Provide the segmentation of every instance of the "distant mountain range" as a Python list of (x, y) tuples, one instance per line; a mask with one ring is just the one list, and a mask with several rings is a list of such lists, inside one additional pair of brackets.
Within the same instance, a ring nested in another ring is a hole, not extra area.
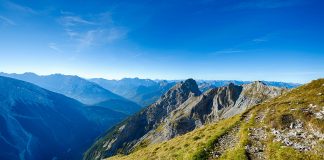
[(40, 159), (82, 159), (82, 154), (93, 142), (97, 136), (105, 132), (104, 131), (123, 119), (128, 115), (105, 108), (93, 106), (87, 106), (73, 99), (60, 94), (49, 91), (30, 83), (10, 78), (0, 76), (0, 155), (0, 159), (6, 160), (13, 159), (31, 160)]
[(175, 82), (165, 81), (167, 80), (156, 81), (148, 79), (130, 78), (126, 78), (119, 80), (108, 80), (100, 78), (96, 78), (94, 79), (90, 79), (90, 81), (94, 82), (103, 87), (115, 93), (133, 101), (141, 105), (142, 106), (147, 106), (153, 103), (162, 95), (168, 90), (175, 84)]
[[(130, 78), (126, 78), (119, 80), (109, 80), (101, 78), (96, 78), (94, 79), (90, 79), (90, 81), (94, 82), (108, 90), (109, 90), (115, 93), (131, 100), (143, 106), (148, 106), (154, 102), (168, 90), (176, 84), (176, 82), (180, 82), (180, 80), (154, 80), (148, 79)], [(218, 87), (225, 86), (231, 83), (237, 85), (248, 84), (252, 82), (252, 81), (225, 80), (197, 80), (198, 86), (202, 93), (208, 90), (208, 89), (212, 89)], [(267, 81), (263, 81), (266, 85), (285, 88), (294, 88), (301, 85), (296, 83), (277, 82)]]
[(44, 76), (40, 76), (33, 73), (15, 74), (0, 73), (0, 76), (10, 77), (32, 83), (46, 89), (54, 92), (59, 93), (77, 100), (85, 104), (90, 105), (98, 105), (115, 110), (116, 108), (118, 108), (116, 111), (122, 112), (128, 114), (132, 114), (141, 109), (141, 107), (135, 103), (104, 88), (95, 83), (89, 81), (80, 77), (76, 76), (57, 74), (50, 75)]
[[(40, 76), (33, 73), (13, 74), (4, 73), (0, 72), (0, 76), (9, 77), (29, 82), (54, 92), (60, 93), (77, 100), (85, 104), (102, 106), (121, 112), (128, 114), (132, 114), (140, 110), (142, 105), (143, 108), (153, 103), (180, 80), (157, 80), (134, 78), (126, 78), (119, 80), (110, 80), (99, 78), (89, 79), (89, 80), (76, 76), (58, 74), (54, 74), (45, 76)], [(225, 86), (231, 83), (238, 85), (251, 83), (251, 81), (225, 80), (197, 80), (198, 87), (202, 93), (210, 89), (217, 87)], [(293, 88), (298, 86), (301, 84), (293, 83), (263, 81), (266, 85), (287, 88)]]

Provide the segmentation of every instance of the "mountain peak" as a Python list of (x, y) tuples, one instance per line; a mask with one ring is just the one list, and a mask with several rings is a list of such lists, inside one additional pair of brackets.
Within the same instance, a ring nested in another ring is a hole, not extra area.
[(183, 92), (191, 92), (195, 95), (200, 95), (201, 93), (201, 91), (200, 91), (196, 82), (194, 79), (190, 78), (191, 79), (188, 79), (179, 83), (172, 88), (171, 91), (172, 89), (175, 90), (181, 90)]
[(35, 73), (31, 72), (26, 72), (22, 74), (25, 75), (37, 76)]
[(187, 79), (183, 82), (189, 84), (193, 84), (197, 82), (193, 79), (191, 78)]
[(187, 80), (179, 82), (164, 94), (157, 102), (161, 102), (162, 103), (166, 101), (168, 101), (173, 102), (169, 104), (171, 104), (176, 103), (174, 104), (178, 104), (182, 103), (190, 97), (193, 96), (199, 96), (201, 93), (195, 80), (191, 79), (187, 79)]
[(262, 81), (258, 80), (259, 81), (253, 81), (252, 84), (263, 85), (268, 85)]
[(227, 85), (230, 87), (234, 87), (236, 85), (232, 82), (231, 82)]

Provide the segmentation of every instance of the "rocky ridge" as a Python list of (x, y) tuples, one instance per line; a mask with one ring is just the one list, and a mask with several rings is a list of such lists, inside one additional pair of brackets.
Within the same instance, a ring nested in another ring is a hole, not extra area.
[(211, 89), (201, 94), (195, 81), (191, 79), (178, 83), (159, 99), (158, 101), (108, 132), (108, 134), (97, 142), (86, 154), (85, 159), (108, 157), (117, 153), (127, 154), (133, 151), (154, 143), (162, 142), (186, 133), (207, 124), (221, 120), (243, 112), (248, 108), (254, 105), (279, 95), (283, 93), (286, 89), (268, 86), (259, 81), (239, 86), (231, 83), (227, 86)]
[(196, 160), (201, 159), (218, 159), (222, 160), (233, 159), (253, 159), (251, 160), (270, 159), (282, 160), (287, 159), (299, 159), (320, 160), (324, 159), (324, 133), (323, 119), (321, 116), (324, 104), (323, 98), (324, 88), (324, 79), (319, 79), (285, 93), (270, 100), (267, 100), (248, 109), (242, 113), (229, 118), (225, 118), (210, 124), (206, 124), (192, 131), (163, 142), (149, 145), (133, 152), (127, 155), (118, 155), (107, 158), (113, 160), (150, 159), (192, 159)]

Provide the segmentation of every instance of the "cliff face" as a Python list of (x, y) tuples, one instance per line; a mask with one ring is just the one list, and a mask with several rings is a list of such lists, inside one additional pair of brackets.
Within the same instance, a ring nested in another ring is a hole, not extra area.
[(254, 105), (281, 94), (285, 89), (274, 87), (270, 87), (260, 82), (253, 82), (253, 83), (240, 86), (232, 84), (232, 83), (227, 86), (211, 89), (202, 94), (201, 94), (195, 81), (191, 79), (189, 79), (184, 82), (178, 83), (160, 98), (157, 102), (135, 115), (131, 117), (126, 121), (108, 132), (108, 134), (97, 142), (86, 154), (85, 159), (100, 158), (111, 156), (119, 152), (127, 154), (133, 151), (146, 146), (150, 144), (165, 141), (177, 136), (181, 135), (207, 124), (235, 115), (242, 112), (248, 108)]
[(147, 136), (142, 138), (142, 141), (153, 143), (161, 142), (186, 133), (202, 126), (203, 125), (218, 121), (221, 119), (228, 118), (243, 112), (250, 107), (282, 94), (286, 89), (276, 87), (272, 87), (268, 86), (263, 83), (258, 81), (246, 85), (238, 86), (233, 84), (229, 84), (228, 86), (216, 88), (207, 91), (203, 94), (195, 97), (191, 97), (168, 115), (164, 120), (161, 126), (159, 126), (156, 130), (152, 130)]
[(266, 85), (266, 84), (260, 81), (256, 81), (249, 84), (246, 84), (242, 85), (243, 88), (241, 93), (234, 106), (230, 108), (229, 108), (227, 112), (223, 114), (222, 118), (227, 118), (242, 112), (248, 107), (255, 105), (268, 100), (272, 98), (276, 97), (280, 95), (284, 92), (288, 91), (287, 89), (283, 88), (275, 87)]

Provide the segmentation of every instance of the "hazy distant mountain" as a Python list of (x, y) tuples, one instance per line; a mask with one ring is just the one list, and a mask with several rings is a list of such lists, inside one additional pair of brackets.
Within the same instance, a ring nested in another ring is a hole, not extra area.
[[(203, 92), (216, 87), (220, 87), (225, 86), (231, 83), (235, 84), (236, 85), (240, 85), (252, 83), (254, 81), (247, 81), (229, 80), (198, 80), (197, 82), (199, 89)], [(284, 88), (288, 88), (288, 89), (297, 87), (301, 85), (302, 84), (294, 83), (279, 82), (269, 81), (261, 81), (267, 85), (271, 86)]]
[[(126, 113), (133, 113), (141, 109), (141, 107), (135, 103), (133, 103), (126, 99), (102, 87), (97, 84), (84, 79), (77, 76), (64, 75), (60, 74), (56, 74), (44, 76), (40, 76), (33, 73), (16, 74), (12, 74), (0, 73), (0, 76), (4, 76), (13, 78), (29, 82), (37, 85), (48, 90), (62, 94), (75, 99), (85, 104), (92, 105), (100, 103), (104, 101), (106, 105), (102, 106), (113, 109), (119, 106), (125, 110), (117, 109), (120, 111)], [(115, 106), (110, 106), (110, 104), (114, 104)], [(114, 102), (108, 102), (112, 100)], [(126, 106), (122, 104), (127, 104)]]
[[(14, 78), (30, 82), (52, 91), (57, 92), (78, 100), (83, 103), (88, 104), (104, 105), (106, 107), (125, 113), (130, 114), (140, 110), (142, 108), (138, 105), (139, 104), (144, 107), (154, 103), (162, 95), (172, 87), (175, 83), (180, 81), (174, 80), (157, 80), (133, 78), (126, 78), (119, 80), (110, 80), (98, 78), (88, 80), (75, 76), (56, 74), (45, 76), (39, 76), (33, 73), (15, 74), (0, 73), (0, 75)], [(203, 92), (216, 87), (225, 86), (231, 83), (238, 85), (251, 83), (251, 81), (223, 80), (198, 80), (197, 82), (199, 89)], [(293, 88), (299, 85), (294, 83), (274, 82), (270, 82), (264, 81), (264, 83), (271, 86)], [(125, 99), (126, 98), (137, 103), (133, 103)]]
[(124, 113), (130, 115), (137, 112), (143, 108), (139, 106), (139, 105), (131, 101), (127, 101), (118, 99), (113, 99), (105, 101), (96, 104), (96, 106), (100, 106), (108, 108), (113, 110), (116, 111)]
[[(153, 103), (177, 82), (180, 80), (161, 80), (157, 81), (149, 79), (130, 78), (126, 78), (119, 80), (108, 80), (100, 78), (90, 79), (90, 80), (111, 91), (117, 94), (127, 98), (143, 106), (147, 106)], [(198, 80), (197, 82), (199, 89), (203, 92), (213, 88), (218, 87), (225, 86), (231, 83), (237, 85), (248, 84), (252, 82), (252, 81), (225, 80)], [(280, 82), (276, 82), (262, 81), (266, 84), (270, 86), (292, 88), (299, 86), (301, 84), (291, 83)]]
[(44, 89), (30, 83), (10, 78), (0, 76), (0, 155), (0, 159), (9, 160), (21, 159), (32, 160), (57, 159), (81, 159), (83, 152), (92, 144), (95, 139), (107, 129), (126, 117), (126, 115), (106, 108), (91, 106), (86, 106), (75, 100), (62, 95)]
[(94, 79), (90, 79), (90, 80), (111, 91), (117, 94), (127, 98), (143, 106), (147, 106), (153, 103), (162, 95), (168, 90), (176, 83), (162, 80), (160, 81), (156, 81), (148, 79), (130, 78), (126, 78), (119, 80), (108, 80), (100, 78), (96, 78)]

